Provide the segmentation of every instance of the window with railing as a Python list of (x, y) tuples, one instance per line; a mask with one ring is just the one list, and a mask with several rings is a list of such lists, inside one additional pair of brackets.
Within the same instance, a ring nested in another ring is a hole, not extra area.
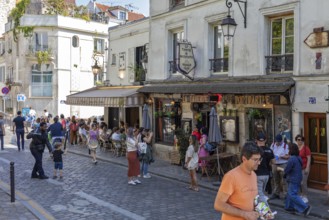
[(294, 59), (293, 60), (294, 54), (294, 19), (291, 17), (284, 17), (282, 18), (276, 18), (271, 21), (271, 25), (270, 48), (270, 56), (265, 56), (266, 64), (266, 73), (290, 73), (293, 71)]
[(35, 32), (33, 36), (33, 48), (32, 48), (34, 52), (39, 51), (44, 51), (48, 50), (48, 34), (45, 32)]
[(174, 8), (175, 7), (184, 5), (185, 1), (186, 0), (170, 0), (170, 4), (171, 8)]
[(229, 51), (229, 46), (228, 41), (224, 36), (220, 25), (215, 25), (214, 28), (213, 45), (213, 49), (214, 53), (212, 59), (209, 59), (210, 63), (210, 70), (214, 72), (226, 72), (228, 71)]
[(37, 64), (33, 64), (35, 65), (32, 65), (31, 88), (31, 96), (34, 97), (51, 97), (52, 95), (52, 81), (53, 73), (51, 67), (51, 65), (43, 64), (41, 66)]
[(174, 73), (178, 72), (178, 69), (177, 64), (178, 66), (179, 51), (178, 44), (179, 42), (184, 40), (184, 32), (183, 30), (179, 30), (181, 31), (171, 32), (172, 42), (172, 56), (171, 54), (172, 60), (169, 61), (169, 69), (170, 73)]

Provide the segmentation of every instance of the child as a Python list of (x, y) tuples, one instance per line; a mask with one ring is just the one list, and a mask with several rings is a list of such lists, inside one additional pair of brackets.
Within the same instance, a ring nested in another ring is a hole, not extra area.
[(60, 177), (58, 178), (62, 179), (63, 177), (62, 173), (63, 165), (62, 154), (65, 153), (61, 150), (62, 142), (55, 142), (54, 145), (55, 150), (53, 152), (54, 170), (54, 174), (53, 179), (56, 179), (57, 177), (57, 169), (59, 169), (59, 173)]
[(192, 135), (189, 139), (190, 146), (188, 148), (186, 152), (185, 166), (189, 171), (191, 179), (191, 185), (187, 188), (195, 191), (199, 191), (197, 182), (196, 169), (198, 166), (198, 160), (199, 160), (198, 156), (198, 152), (199, 148), (198, 141), (196, 136)]

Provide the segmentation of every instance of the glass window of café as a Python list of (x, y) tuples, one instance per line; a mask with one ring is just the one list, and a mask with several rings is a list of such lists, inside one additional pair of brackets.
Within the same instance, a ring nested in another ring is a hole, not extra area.
[(155, 122), (155, 141), (158, 143), (163, 143), (173, 145), (174, 143), (174, 131), (181, 126), (181, 118), (182, 112), (180, 102), (172, 99), (168, 99), (156, 98), (155, 101), (155, 110), (154, 114)]

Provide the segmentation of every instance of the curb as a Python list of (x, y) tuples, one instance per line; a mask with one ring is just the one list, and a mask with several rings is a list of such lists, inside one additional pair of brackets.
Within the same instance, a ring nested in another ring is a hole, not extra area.
[[(55, 220), (55, 217), (54, 217), (46, 210), (35, 201), (33, 200), (29, 197), (21, 192), (17, 190), (15, 190), (15, 196), (16, 202), (20, 203), (30, 212), (36, 217), (41, 220)], [(4, 182), (0, 180), (0, 189), (10, 196), (10, 186)]]

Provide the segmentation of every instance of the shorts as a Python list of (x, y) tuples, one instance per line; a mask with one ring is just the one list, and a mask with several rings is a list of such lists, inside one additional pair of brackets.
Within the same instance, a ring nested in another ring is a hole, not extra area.
[(54, 162), (54, 169), (57, 169), (62, 170), (63, 168), (63, 162)]

